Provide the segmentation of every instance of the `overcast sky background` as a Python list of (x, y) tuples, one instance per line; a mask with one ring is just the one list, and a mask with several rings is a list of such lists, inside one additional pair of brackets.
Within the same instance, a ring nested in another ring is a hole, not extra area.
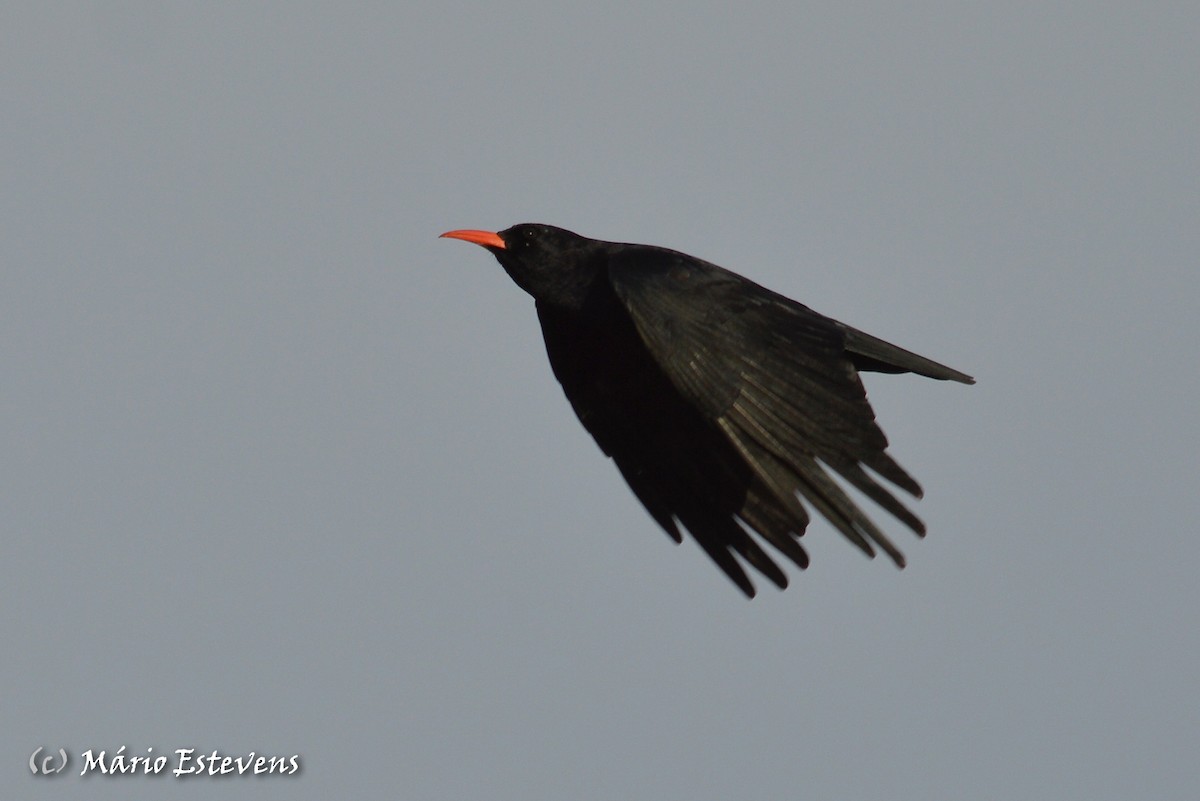
[[(509, 799), (1193, 799), (1200, 782), (1200, 491), (1200, 315), (1200, 12), (1194, 3), (1056, 3), (580, 4), (455, 1), (423, 4), (9, 3), (0, 12), (0, 504), (1, 797), (29, 799), (294, 798)], [(977, 376), (975, 387), (870, 374), (866, 386), (898, 460), (926, 486), (924, 542), (886, 520), (910, 567), (867, 560), (822, 521), (808, 529), (812, 568), (748, 603), (692, 542), (673, 547), (577, 423), (547, 365), (532, 304), (483, 250), (436, 236), (455, 227), (499, 229), (520, 221), (551, 222), (595, 237), (668, 245), (729, 267), (830, 315)], [(82, 751), (123, 746), (129, 755), (180, 749), (301, 756), (301, 775), (260, 779), (79, 778)], [(26, 763), (38, 745), (74, 753), (69, 775), (35, 780)]]

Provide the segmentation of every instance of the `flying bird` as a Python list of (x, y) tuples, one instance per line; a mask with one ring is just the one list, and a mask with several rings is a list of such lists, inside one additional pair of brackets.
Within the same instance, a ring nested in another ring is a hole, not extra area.
[(441, 236), (479, 244), (494, 255), (515, 283), (534, 298), (550, 365), (581, 423), (610, 458), (653, 519), (679, 544), (685, 530), (748, 597), (756, 595), (743, 561), (783, 590), (789, 580), (764, 543), (804, 570), (810, 558), (799, 542), (814, 509), (871, 558), (879, 548), (901, 568), (905, 557), (832, 477), (835, 473), (922, 537), (926, 526), (884, 485), (885, 481), (920, 499), (923, 489), (886, 451), (888, 443), (868, 402), (859, 372), (911, 373), (972, 385), (972, 377), (833, 320), (715, 264), (662, 247), (595, 240), (546, 224), (520, 224), (499, 232), (454, 229)]

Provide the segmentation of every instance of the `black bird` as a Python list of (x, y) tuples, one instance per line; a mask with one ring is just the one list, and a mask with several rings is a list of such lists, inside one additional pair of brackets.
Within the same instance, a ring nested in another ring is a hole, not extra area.
[(583, 425), (618, 468), (647, 511), (677, 543), (682, 542), (681, 524), (747, 597), (756, 592), (736, 554), (782, 589), (789, 579), (751, 532), (804, 569), (810, 560), (798, 541), (810, 519), (802, 498), (870, 557), (878, 546), (901, 568), (905, 558), (832, 478), (834, 472), (923, 537), (925, 525), (877, 480), (882, 478), (919, 499), (920, 485), (885, 452), (888, 442), (868, 402), (859, 372), (913, 373), (972, 385), (972, 377), (842, 324), (712, 263), (661, 247), (594, 240), (545, 224), (520, 224), (498, 233), (457, 229), (441, 236), (476, 243), (491, 251), (517, 285), (534, 297), (552, 370)]

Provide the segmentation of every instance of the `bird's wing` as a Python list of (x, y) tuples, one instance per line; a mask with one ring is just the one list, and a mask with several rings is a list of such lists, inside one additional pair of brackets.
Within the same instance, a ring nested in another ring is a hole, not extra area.
[(538, 302), (537, 308), (550, 363), (581, 423), (615, 464), (646, 510), (677, 543), (682, 541), (682, 525), (713, 560), (749, 597), (756, 594), (752, 583), (736, 556), (740, 556), (781, 588), (787, 586), (787, 576), (736, 518), (740, 517), (801, 568), (808, 565), (808, 556), (796, 540), (808, 520), (801, 504), (793, 498), (791, 514), (777, 512), (778, 504), (721, 432), (674, 385), (649, 352), (620, 301), (612, 295), (610, 312), (595, 319)]
[(675, 387), (725, 438), (754, 476), (739, 518), (774, 545), (802, 533), (808, 518), (797, 498), (797, 493), (869, 556), (877, 545), (902, 567), (904, 557), (831, 476), (833, 471), (922, 536), (925, 525), (877, 480), (882, 478), (920, 498), (922, 488), (886, 453), (887, 439), (877, 424), (856, 368), (847, 352), (847, 329), (840, 324), (729, 271), (682, 255), (632, 250), (613, 256), (609, 270), (610, 282), (649, 351)]

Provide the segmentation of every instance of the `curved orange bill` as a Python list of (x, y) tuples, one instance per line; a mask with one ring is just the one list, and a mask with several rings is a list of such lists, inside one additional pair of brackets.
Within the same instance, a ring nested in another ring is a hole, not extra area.
[(486, 247), (502, 250), (506, 248), (504, 240), (496, 233), (479, 230), (464, 229), (451, 231), (441, 234), (439, 238), (454, 238), (477, 244)]

